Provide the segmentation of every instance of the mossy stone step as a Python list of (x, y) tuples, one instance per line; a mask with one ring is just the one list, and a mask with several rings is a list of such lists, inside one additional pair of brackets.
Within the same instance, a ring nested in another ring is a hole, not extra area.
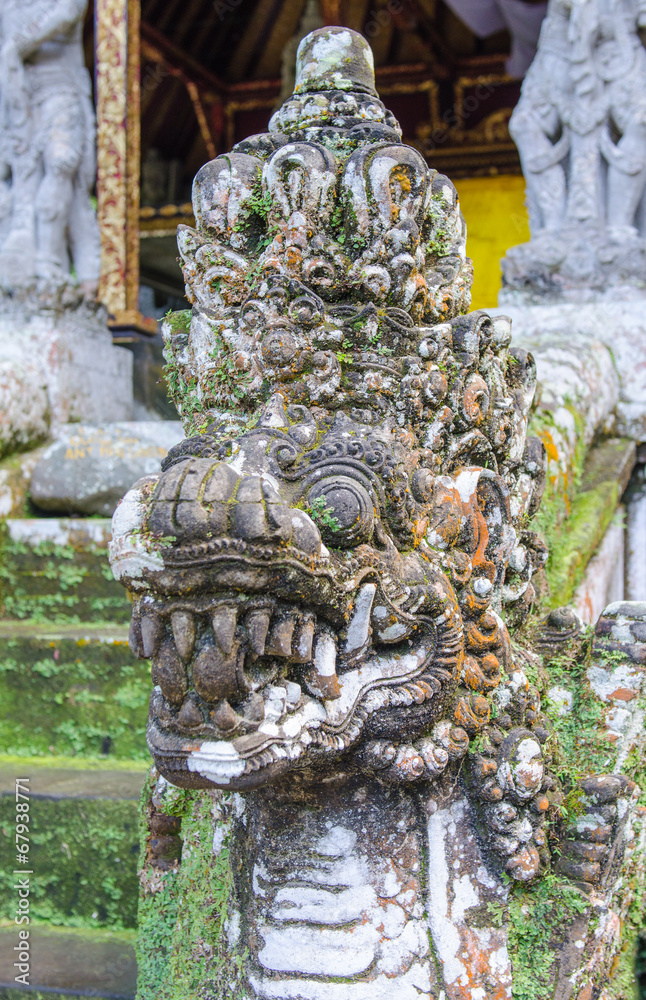
[(138, 847), (138, 801), (146, 774), (145, 766), (113, 769), (97, 768), (88, 761), (88, 770), (66, 767), (57, 759), (45, 765), (33, 759), (0, 758), (0, 920), (13, 920), (16, 902), (14, 869), (23, 870), (16, 860), (15, 827), (16, 822), (15, 795), (16, 778), (26, 779), (29, 792), (29, 824), (30, 915), (33, 920), (93, 928), (127, 929), (136, 927), (138, 884), (137, 877)]
[[(584, 575), (586, 567), (603, 539), (629, 480), (636, 459), (636, 446), (633, 440), (622, 438), (611, 438), (590, 449), (584, 462), (580, 483), (572, 502), (568, 518), (556, 529), (545, 531), (550, 549), (547, 571), (551, 591), (549, 607), (558, 607), (567, 604)], [(539, 513), (537, 526), (541, 528), (541, 517)]]
[(6, 754), (108, 756), (119, 759), (146, 759), (145, 729), (150, 688), (150, 672), (148, 662), (136, 660), (129, 651), (126, 626), (73, 625), (54, 626), (0, 621), (0, 699), (3, 709), (0, 725), (0, 745)]
[(107, 548), (110, 537), (110, 520), (102, 518), (15, 518), (4, 521), (0, 533), (0, 616), (7, 619), (29, 619), (39, 621), (86, 621), (128, 623), (131, 607), (123, 589), (114, 579), (109, 566)]
[(132, 1000), (136, 990), (136, 963), (133, 933), (111, 933), (29, 925), (30, 988), (17, 986), (14, 979), (14, 947), (18, 942), (17, 926), (0, 925), (0, 1000), (20, 1000), (26, 996), (48, 1000), (90, 996), (104, 1000)]

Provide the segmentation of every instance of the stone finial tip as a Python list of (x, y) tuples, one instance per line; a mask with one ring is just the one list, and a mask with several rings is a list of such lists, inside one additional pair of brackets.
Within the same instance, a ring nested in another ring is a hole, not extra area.
[(342, 27), (327, 27), (310, 32), (301, 42), (297, 53), (295, 94), (313, 91), (343, 90), (364, 92), (376, 95), (373, 54), (368, 42), (358, 32)]

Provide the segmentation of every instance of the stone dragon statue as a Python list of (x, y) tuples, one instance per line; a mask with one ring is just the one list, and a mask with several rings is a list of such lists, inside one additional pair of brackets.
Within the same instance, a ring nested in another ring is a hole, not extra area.
[[(129, 644), (138, 657), (151, 658), (153, 683), (147, 739), (162, 788), (208, 789), (213, 803), (214, 849), (228, 839), (235, 874), (220, 985), (193, 995), (304, 1000), (501, 1000), (511, 996), (512, 972), (503, 928), (465, 916), (501, 900), (508, 882), (537, 879), (549, 864), (546, 829), (562, 797), (550, 765), (550, 728), (526, 669), (534, 654), (513, 647), (507, 625), (523, 622), (535, 597), (531, 579), (547, 552), (528, 525), (539, 504), (545, 476), (543, 444), (525, 435), (537, 377), (532, 355), (511, 347), (510, 321), (469, 309), (471, 274), (465, 227), (454, 186), (401, 141), (401, 128), (376, 95), (370, 48), (349, 29), (327, 28), (311, 33), (299, 46), (295, 93), (271, 119), (268, 133), (251, 137), (201, 168), (192, 188), (196, 228), (180, 227), (178, 240), (192, 312), (189, 327), (170, 317), (163, 328), (171, 385), (190, 436), (167, 455), (161, 475), (144, 478), (131, 489), (115, 512), (110, 561), (134, 600)], [(600, 878), (606, 845), (590, 861), (585, 851), (570, 864), (570, 874), (591, 884)], [(609, 797), (625, 789), (618, 778)]]

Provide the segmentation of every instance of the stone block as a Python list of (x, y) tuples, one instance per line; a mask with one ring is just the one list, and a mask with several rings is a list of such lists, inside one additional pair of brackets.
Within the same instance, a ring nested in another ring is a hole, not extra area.
[(583, 621), (588, 624), (595, 623), (608, 603), (623, 598), (624, 584), (624, 552), (625, 534), (621, 516), (624, 508), (618, 507), (619, 519), (611, 523), (599, 547), (587, 566), (584, 578), (575, 591), (572, 604)]
[[(545, 392), (569, 395), (574, 403), (581, 388), (585, 387), (583, 410), (590, 439), (596, 429), (611, 428), (617, 434), (639, 440), (646, 438), (646, 320), (644, 316), (643, 299), (614, 297), (593, 302), (543, 305), (515, 305), (506, 303), (500, 311), (511, 317), (514, 343), (531, 350), (536, 359), (539, 380), (543, 385), (543, 406), (546, 399)], [(573, 379), (568, 372), (577, 372)]]
[(159, 472), (161, 461), (171, 447), (183, 439), (183, 431), (180, 423), (171, 421), (144, 421), (93, 425), (69, 424), (62, 428), (59, 437), (44, 453), (34, 468), (31, 480), (31, 498), (36, 505), (44, 510), (64, 514), (95, 514), (110, 516), (126, 490), (143, 475)]
[(104, 311), (83, 303), (64, 309), (41, 309), (41, 303), (13, 302), (5, 296), (0, 298), (0, 455), (33, 446), (62, 424), (71, 421), (105, 421), (128, 420), (133, 417), (132, 355), (123, 348), (114, 346)]

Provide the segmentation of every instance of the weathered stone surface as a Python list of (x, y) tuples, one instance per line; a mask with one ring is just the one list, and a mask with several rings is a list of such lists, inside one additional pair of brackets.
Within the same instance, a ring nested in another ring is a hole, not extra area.
[[(585, 756), (598, 742), (598, 706), (588, 706), (578, 634), (571, 652), (571, 677), (551, 676), (538, 656), (510, 638), (532, 609), (535, 575), (548, 553), (531, 528), (547, 477), (544, 446), (526, 433), (537, 373), (531, 353), (511, 346), (510, 320), (480, 312), (463, 315), (470, 294), (464, 227), (452, 186), (400, 142), (397, 123), (374, 94), (368, 45), (349, 29), (327, 28), (300, 43), (295, 93), (273, 117), (267, 135), (252, 137), (200, 169), (192, 189), (197, 229), (180, 228), (179, 243), (192, 312), (171, 317), (164, 329), (171, 389), (190, 437), (171, 450), (160, 472), (137, 482), (114, 512), (111, 560), (115, 574), (135, 597), (129, 641), (135, 653), (153, 660), (148, 742), (156, 766), (148, 789), (146, 854), (142, 874), (142, 940), (149, 955), (163, 864), (165, 889), (187, 917), (166, 929), (146, 986), (166, 1000), (183, 991), (219, 1000), (243, 996), (281, 1000), (507, 1000), (530, 983), (537, 999), (570, 1000), (577, 975), (606, 976), (618, 937), (600, 954), (588, 896), (565, 878), (542, 882), (569, 835), (561, 809), (566, 795), (583, 802), (592, 777), (612, 792), (607, 849), (616, 869), (589, 858), (572, 862), (567, 877), (614, 899), (637, 802), (628, 783), (595, 772), (614, 764), (612, 756)], [(575, 350), (565, 360), (584, 404), (600, 425), (613, 411), (618, 389), (606, 351), (590, 378)], [(181, 818), (182, 858), (158, 852), (160, 814)], [(564, 398), (559, 421), (576, 465), (580, 415)], [(548, 691), (573, 683), (572, 699), (551, 703)], [(215, 893), (220, 901), (218, 928), (207, 926)]]
[(537, 55), (524, 80), (521, 97), (510, 121), (510, 132), (518, 146), (526, 182), (532, 240), (509, 250), (502, 264), (504, 286), (521, 293), (527, 301), (559, 300), (580, 301), (583, 295), (624, 286), (645, 287), (646, 251), (642, 206), (646, 182), (646, 141), (643, 131), (646, 55), (639, 32), (646, 26), (646, 13), (638, 0), (626, 0), (611, 10), (600, 0), (581, 5), (571, 0), (551, 0), (541, 32)]
[(623, 519), (626, 511), (620, 504), (616, 509), (615, 519), (608, 528), (597, 550), (589, 562), (583, 579), (575, 591), (572, 602), (574, 608), (586, 624), (595, 623), (608, 604), (624, 598), (624, 567), (625, 533)]
[(113, 346), (104, 311), (83, 301), (78, 295), (48, 297), (34, 292), (13, 297), (0, 296), (0, 456), (12, 451), (26, 449), (55, 432), (60, 425), (70, 421), (131, 420), (133, 410), (132, 355), (123, 348)]
[(639, 600), (646, 592), (646, 485), (644, 481), (644, 465), (640, 464), (638, 473), (635, 477), (626, 499), (626, 572), (625, 576), (626, 588), (624, 596), (629, 601)]
[(24, 517), (28, 513), (29, 487), (33, 469), (45, 450), (45, 445), (27, 452), (21, 452), (5, 457), (0, 463), (0, 518)]
[(0, 363), (0, 455), (15, 451), (25, 450), (44, 440), (48, 434), (50, 419), (48, 394), (41, 366), (38, 362), (25, 359), (17, 363), (4, 361)]
[(572, 387), (577, 392), (577, 384), (585, 386), (584, 395), (590, 402), (583, 410), (588, 434), (605, 427), (615, 433), (641, 441), (646, 435), (646, 325), (642, 300), (614, 298), (611, 302), (599, 301), (594, 304), (521, 306), (517, 303), (506, 303), (500, 311), (512, 318), (515, 342), (535, 353), (539, 381), (548, 387), (551, 394), (562, 396), (570, 392), (570, 369), (578, 374)]
[(61, 429), (59, 437), (40, 457), (32, 473), (30, 489), (33, 502), (42, 509), (58, 513), (72, 514), (77, 513), (111, 515), (125, 488), (135, 479), (156, 472), (167, 453), (182, 437), (181, 424), (170, 421), (136, 422), (93, 425), (69, 424)]

